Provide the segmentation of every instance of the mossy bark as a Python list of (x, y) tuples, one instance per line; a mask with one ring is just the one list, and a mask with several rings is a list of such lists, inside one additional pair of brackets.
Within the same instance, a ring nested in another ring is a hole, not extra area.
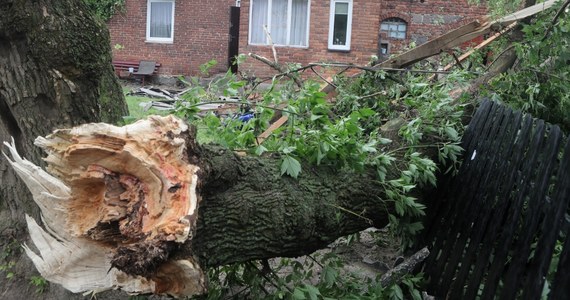
[[(2, 0), (0, 7), (0, 142), (14, 138), (18, 149), (26, 158), (42, 166), (41, 151), (32, 144), (36, 136), (44, 136), (56, 128), (65, 128), (87, 122), (118, 122), (127, 111), (123, 95), (112, 69), (109, 36), (104, 24), (89, 13), (82, 0)], [(23, 236), (24, 212), (38, 218), (38, 211), (27, 189), (8, 165), (6, 159), (0, 155), (0, 252), (12, 241)], [(18, 251), (11, 251), (12, 255), (0, 264), (7, 263), (7, 259), (20, 262), (14, 267), (15, 275), (11, 280), (5, 279), (5, 273), (0, 273), (0, 285), (15, 293), (8, 293), (2, 288), (3, 297), (23, 297), (29, 284), (29, 260), (17, 258)], [(29, 295), (34, 295), (33, 288)]]
[[(63, 128), (87, 122), (117, 122), (127, 111), (122, 91), (113, 73), (108, 32), (103, 23), (91, 15), (83, 2), (70, 0), (55, 1), (7, 0), (0, 3), (0, 90), (0, 141), (6, 141), (13, 137), (19, 150), (27, 158), (36, 163), (41, 164), (41, 154), (38, 148), (33, 145), (33, 140), (38, 136), (45, 135), (56, 128)], [(28, 192), (16, 178), (4, 159), (0, 157), (0, 198), (2, 202), (2, 219), (20, 223), (24, 211), (34, 214)]]

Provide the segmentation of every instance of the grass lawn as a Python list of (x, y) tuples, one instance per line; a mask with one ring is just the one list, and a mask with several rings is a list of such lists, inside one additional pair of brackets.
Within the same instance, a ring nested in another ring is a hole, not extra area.
[(129, 123), (138, 120), (145, 117), (149, 115), (167, 115), (171, 112), (158, 110), (152, 108), (146, 111), (145, 112), (140, 104), (141, 103), (153, 101), (158, 99), (152, 98), (126, 95), (131, 90), (127, 87), (123, 87), (123, 92), (128, 105), (129, 115), (124, 119)]
[[(123, 91), (128, 107), (129, 115), (124, 117), (124, 123), (128, 124), (140, 119), (144, 118), (149, 115), (167, 115), (171, 113), (171, 111), (167, 111), (157, 110), (152, 108), (146, 111), (142, 108), (144, 107), (139, 104), (142, 103), (149, 102), (158, 99), (138, 96), (131, 96), (126, 94), (130, 91), (130, 87), (123, 87)], [(208, 131), (203, 123), (199, 120), (195, 120), (193, 123), (198, 129), (197, 135), (197, 139), (199, 143), (209, 143), (215, 140)]]

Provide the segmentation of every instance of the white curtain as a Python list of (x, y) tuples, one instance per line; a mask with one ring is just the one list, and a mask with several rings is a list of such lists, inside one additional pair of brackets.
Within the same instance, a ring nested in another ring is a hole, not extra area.
[(159, 38), (172, 38), (172, 16), (173, 2), (151, 2), (151, 10), (150, 33), (150, 37)]
[(290, 44), (300, 46), (307, 46), (307, 37), (308, 15), (308, 0), (292, 0), (291, 27)]
[[(307, 46), (308, 10), (308, 0), (252, 0), (250, 32), (250, 42), (253, 44), (266, 44), (267, 42), (263, 27), (267, 25), (269, 16), (271, 17), (271, 23), (269, 27), (269, 31), (274, 44), (281, 45), (288, 45)], [(291, 14), (287, 12), (291, 1)], [(271, 6), (271, 10), (269, 13), (269, 6)]]
[(252, 15), (251, 17), (250, 42), (254, 44), (266, 44), (266, 38), (263, 27), (267, 26), (268, 10), (268, 0), (253, 0), (251, 4), (252, 6)]
[(272, 3), (271, 26), (270, 29), (271, 37), (274, 44), (283, 45), (287, 45), (287, 38), (288, 0), (273, 0)]

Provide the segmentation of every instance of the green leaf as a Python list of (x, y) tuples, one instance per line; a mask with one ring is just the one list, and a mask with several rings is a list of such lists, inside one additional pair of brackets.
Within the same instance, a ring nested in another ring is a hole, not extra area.
[(286, 155), (283, 159), (281, 166), (281, 175), (287, 174), (288, 175), (296, 179), (301, 171), (301, 165), (298, 160), (288, 155)]
[(403, 292), (399, 286), (398, 285), (394, 285), (392, 288), (391, 299), (396, 299), (401, 300), (405, 299), (403, 297)]
[(292, 295), (293, 299), (299, 300), (303, 300), (306, 299), (304, 292), (298, 288), (295, 288), (295, 289)]
[(375, 115), (376, 113), (375, 111), (369, 108), (363, 108), (359, 110), (358, 109), (359, 114), (363, 117), (369, 117)]
[(335, 269), (327, 265), (327, 266), (324, 267), (321, 276), (321, 280), (324, 281), (325, 284), (330, 287), (331, 286), (334, 284), (338, 275), (338, 271)]
[(309, 296), (310, 299), (313, 300), (318, 300), (318, 295), (320, 295), (320, 293), (319, 289), (311, 285), (305, 285), (305, 287)]
[(417, 289), (413, 289), (411, 290), (412, 298), (415, 300), (422, 300), (422, 297), (420, 293)]
[(389, 144), (393, 141), (391, 139), (385, 138), (380, 138), (379, 141), (380, 144), (385, 145)]
[(310, 120), (313, 121), (317, 120), (323, 117), (323, 115), (319, 115), (311, 114)]
[(446, 133), (450, 140), (457, 141), (459, 138), (457, 131), (452, 127), (445, 127), (444, 129)]
[(369, 141), (369, 142), (362, 146), (362, 151), (370, 153), (374, 153), (378, 150), (375, 147), (378, 141), (374, 140)]
[(282, 152), (285, 154), (289, 154), (295, 151), (296, 149), (296, 147), (290, 146), (291, 147), (286, 147), (282, 149)]
[(260, 156), (269, 149), (267, 149), (267, 148), (262, 145), (260, 145), (256, 147), (255, 154), (259, 156)]

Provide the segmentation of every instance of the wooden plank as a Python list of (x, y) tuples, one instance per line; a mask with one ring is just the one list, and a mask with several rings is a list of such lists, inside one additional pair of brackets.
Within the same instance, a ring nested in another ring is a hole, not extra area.
[[(503, 161), (497, 169), (502, 170), (496, 178), (504, 178), (504, 180), (496, 180), (499, 184), (495, 189), (499, 191), (497, 198), (498, 202), (489, 215), (489, 223), (486, 230), (481, 230), (478, 239), (482, 238), (481, 243), (483, 245), (480, 250), (473, 254), (475, 259), (473, 263), (474, 269), (468, 283), (463, 299), (476, 299), (483, 276), (489, 265), (490, 256), (494, 249), (491, 245), (499, 238), (500, 229), (504, 226), (503, 222), (508, 211), (511, 207), (509, 199), (510, 194), (515, 186), (520, 170), (524, 166), (523, 154), (527, 144), (528, 136), (524, 132), (530, 132), (531, 124), (531, 120), (529, 117), (527, 123), (522, 122), (522, 112), (516, 112), (508, 139), (513, 146), (503, 157)], [(525, 124), (521, 129), (521, 123)]]
[[(469, 57), (476, 51), (479, 50), (488, 45), (504, 34), (515, 28), (518, 23), (514, 22), (485, 40), (470, 50), (458, 57), (457, 60), (460, 63), (464, 61)], [(453, 66), (457, 65), (457, 62), (452, 62), (454, 63), (450, 63), (443, 68), (443, 71), (449, 71)], [(433, 80), (436, 76), (434, 73), (429, 79), (429, 80)]]
[[(438, 201), (434, 201), (433, 205), (428, 206), (427, 216), (424, 221), (425, 229), (422, 235), (423, 239), (422, 244), (432, 243), (436, 239), (438, 234), (442, 227), (441, 224), (443, 217), (448, 215), (451, 208), (441, 190), (439, 188), (439, 192), (435, 192), (428, 198), (441, 199)], [(479, 126), (485, 123), (486, 119), (490, 114), (490, 112), (495, 103), (484, 98), (476, 111), (462, 138), (462, 146), (466, 150), (463, 154), (464, 157), (469, 157), (473, 149), (470, 150), (469, 146), (476, 136), (480, 134)], [(438, 186), (445, 186), (452, 187), (452, 177), (448, 175), (446, 176), (441, 176), (438, 179)], [(446, 189), (442, 191), (448, 191)]]
[[(459, 190), (452, 198), (461, 204), (460, 205), (450, 225), (451, 233), (447, 236), (452, 237), (446, 244), (443, 249), (443, 254), (447, 253), (448, 260), (444, 265), (442, 260), (438, 266), (442, 271), (441, 281), (439, 289), (448, 291), (451, 284), (456, 276), (457, 266), (463, 257), (465, 249), (470, 238), (474, 221), (486, 205), (482, 200), (486, 198), (483, 193), (489, 184), (489, 178), (488, 174), (492, 172), (492, 166), (495, 156), (495, 150), (499, 148), (501, 134), (504, 129), (504, 124), (510, 120), (511, 111), (507, 109), (503, 106), (499, 106), (494, 119), (490, 124), (486, 124), (488, 133), (485, 138), (479, 141), (479, 145), (476, 147), (477, 153), (473, 160), (474, 164), (470, 167), (466, 169), (464, 175), (469, 174), (468, 180), (464, 181), (460, 179), (465, 176), (459, 177), (459, 182), (455, 184)], [(471, 160), (468, 156), (467, 160)]]
[[(566, 238), (564, 243), (563, 250), (559, 258), (559, 262), (556, 275), (554, 279), (551, 293), (549, 295), (549, 300), (566, 299), (570, 299), (570, 289), (568, 288), (570, 285), (570, 238)], [(570, 138), (568, 141), (565, 152), (566, 156), (570, 156)], [(566, 229), (568, 229), (570, 221), (566, 220)], [(566, 237), (570, 232), (570, 230), (566, 230)]]
[[(428, 236), (435, 235), (431, 246), (432, 254), (427, 258), (424, 270), (430, 280), (428, 291), (435, 296), (450, 299), (493, 299), (500, 295), (500, 299), (514, 299), (521, 296), (525, 299), (537, 299), (541, 295), (546, 275), (550, 266), (556, 241), (562, 234), (570, 232), (570, 222), (565, 215), (570, 204), (570, 152), (570, 140), (561, 160), (559, 156), (563, 135), (557, 126), (548, 125), (542, 120), (533, 120), (531, 116), (494, 105), (491, 109), (483, 102), (484, 115), (479, 109), (467, 130), (462, 141), (466, 150), (464, 162), (457, 176), (435, 197), (446, 206), (438, 210), (438, 216), (433, 218), (436, 227), (440, 230), (434, 234), (433, 224), (425, 226), (430, 230)], [(569, 295), (570, 249), (564, 250), (559, 268), (552, 288), (551, 299), (566, 299)], [(474, 160), (470, 159), (476, 149), (477, 153)], [(498, 292), (499, 281), (504, 284)], [(564, 246), (570, 248), (567, 242)]]
[(265, 141), (272, 133), (274, 131), (280, 127), (287, 122), (288, 118), (288, 116), (284, 115), (277, 120), (268, 128), (256, 138), (257, 144), (259, 145)]
[(505, 26), (517, 21), (524, 19), (546, 10), (553, 6), (558, 0), (550, 0), (542, 3), (539, 3), (529, 7), (523, 9), (513, 13), (501, 18), (494, 22), (494, 26), (501, 25)]
[(539, 212), (542, 216), (542, 227), (535, 233), (539, 238), (534, 251), (530, 266), (526, 268), (526, 275), (522, 283), (523, 293), (523, 299), (539, 299), (541, 295), (546, 275), (547, 275), (556, 242), (559, 236), (559, 231), (563, 222), (561, 222), (567, 211), (569, 200), (568, 194), (570, 191), (570, 156), (567, 151), (559, 167), (556, 176), (557, 180), (552, 201), (546, 202), (546, 196), (551, 179), (555, 170), (561, 143), (562, 135), (558, 126), (553, 126), (548, 133), (548, 148), (544, 155), (544, 162), (545, 166), (541, 167), (535, 190), (539, 193), (538, 197), (542, 200)]
[(489, 30), (491, 24), (485, 20), (482, 21), (476, 20), (469, 23), (425, 43), (391, 59), (385, 61), (373, 67), (376, 69), (380, 69), (385, 67), (396, 68), (401, 68), (407, 66), (416, 62), (440, 53), (444, 49), (458, 45), (463, 42), (457, 43), (453, 42), (460, 39), (461, 37), (471, 33), (480, 31), (482, 29)]
[(520, 229), (519, 233), (512, 232), (511, 235), (516, 235), (517, 239), (514, 246), (511, 247), (510, 260), (509, 266), (504, 276), (504, 283), (500, 294), (502, 299), (515, 299), (519, 279), (523, 271), (531, 251), (531, 246), (539, 220), (537, 215), (533, 214), (534, 211), (540, 210), (540, 202), (531, 197), (525, 200), (534, 190), (530, 188), (535, 172), (540, 166), (539, 155), (544, 143), (544, 135), (546, 131), (546, 126), (544, 120), (538, 120), (531, 145), (527, 152), (525, 159), (527, 163), (526, 167), (523, 171), (524, 176), (519, 188), (517, 197), (520, 204), (525, 206), (524, 212), (526, 213), (522, 219), (518, 216), (513, 220), (517, 224), (523, 224), (516, 227)]
[(404, 53), (394, 58), (388, 60), (375, 66), (377, 68), (388, 67), (399, 68), (407, 66), (424, 59), (438, 54), (449, 49), (459, 46), (463, 43), (490, 32), (492, 28), (500, 29), (500, 27), (509, 25), (519, 20), (532, 16), (549, 8), (557, 1), (555, 0), (549, 0), (549, 1), (532, 6), (519, 11), (493, 22), (489, 22), (485, 19), (479, 21), (477, 20), (460, 27), (419, 46)]
[[(444, 220), (440, 227), (434, 242), (433, 249), (438, 249), (431, 252), (435, 254), (441, 251), (441, 255), (436, 259), (437, 255), (430, 256), (426, 262), (426, 273), (430, 274), (431, 280), (430, 287), (435, 295), (442, 296), (447, 292), (448, 286), (439, 283), (449, 281), (449, 278), (444, 278), (445, 275), (451, 277), (455, 274), (446, 274), (444, 268), (451, 256), (456, 254), (458, 249), (462, 252), (463, 248), (454, 249), (455, 243), (460, 232), (461, 227), (464, 223), (462, 212), (467, 209), (471, 209), (471, 198), (470, 191), (478, 189), (485, 163), (484, 156), (491, 152), (490, 145), (485, 144), (497, 129), (496, 124), (500, 123), (503, 115), (504, 107), (497, 105), (492, 105), (488, 115), (484, 116), (485, 122), (479, 123), (478, 127), (472, 129), (476, 134), (470, 147), (466, 149), (466, 158), (463, 162), (459, 174), (452, 183), (446, 190), (447, 194), (442, 195), (441, 198), (450, 198), (448, 203), (450, 207), (441, 217)], [(475, 159), (471, 159), (473, 151), (478, 150)]]
[[(470, 274), (473, 267), (477, 267), (476, 261), (481, 252), (480, 246), (482, 242), (488, 238), (492, 233), (486, 234), (489, 228), (494, 228), (490, 231), (496, 232), (496, 223), (493, 221), (500, 222), (502, 213), (498, 208), (500, 205), (504, 207), (507, 202), (505, 198), (496, 197), (501, 190), (507, 189), (506, 185), (506, 180), (497, 180), (497, 178), (505, 178), (507, 172), (517, 170), (514, 168), (509, 168), (508, 164), (513, 155), (513, 145), (517, 137), (516, 133), (519, 128), (522, 114), (520, 112), (516, 114), (508, 110), (505, 118), (501, 125), (501, 129), (498, 135), (498, 146), (487, 167), (485, 174), (484, 184), (478, 193), (475, 205), (482, 208), (478, 214), (474, 213), (468, 216), (467, 224), (473, 224), (462, 238), (469, 240), (464, 256), (457, 264), (458, 272), (454, 280), (450, 284), (450, 290), (447, 296), (451, 299), (465, 299), (463, 296), (465, 288), (465, 284)], [(488, 257), (485, 257), (482, 264), (487, 265)], [(495, 240), (490, 240), (491, 245)], [(470, 277), (469, 284), (472, 282)]]
[[(486, 18), (480, 21), (476, 20), (440, 36), (421, 45), (373, 67), (378, 70), (385, 67), (396, 68), (401, 68), (448, 50), (487, 33), (500, 30), (502, 28), (520, 20), (527, 18), (550, 8), (557, 0), (550, 0), (524, 9), (516, 12), (493, 22), (489, 22)], [(321, 91), (326, 93), (330, 93), (336, 88), (328, 83)], [(359, 75), (359, 73), (352, 76)]]
[[(514, 199), (510, 199), (511, 203), (503, 227), (497, 230), (501, 232), (495, 249), (493, 262), (488, 271), (486, 282), (481, 299), (492, 299), (496, 293), (496, 289), (499, 283), (499, 279), (503, 272), (509, 253), (511, 243), (514, 238), (518, 223), (518, 218), (523, 208), (524, 203), (524, 197), (520, 197), (520, 193), (524, 193), (528, 190), (529, 186), (521, 186), (518, 194)], [(521, 153), (525, 153), (530, 146), (532, 139), (531, 133), (533, 128), (533, 119), (528, 115), (524, 118), (523, 123), (516, 146)], [(517, 183), (524, 182), (529, 173), (524, 171), (533, 167), (532, 162), (526, 161), (526, 158), (523, 154), (520, 159), (523, 161), (523, 171), (517, 173), (515, 179)]]

